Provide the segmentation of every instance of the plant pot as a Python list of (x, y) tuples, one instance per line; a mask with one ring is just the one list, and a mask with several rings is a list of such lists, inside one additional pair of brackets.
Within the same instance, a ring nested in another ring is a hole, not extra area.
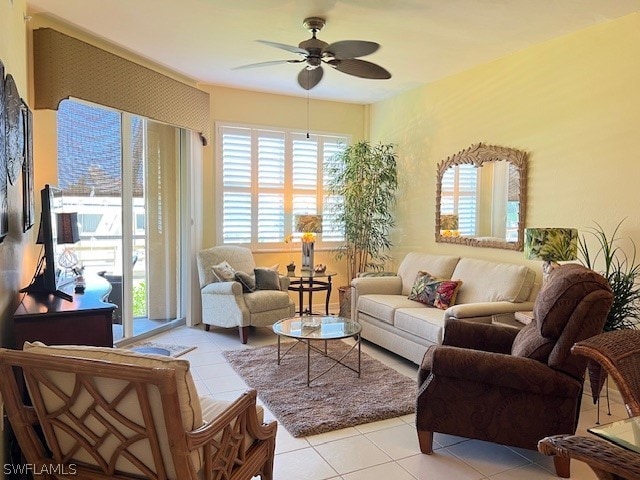
[(339, 294), (339, 317), (351, 318), (351, 286), (341, 286), (338, 288)]

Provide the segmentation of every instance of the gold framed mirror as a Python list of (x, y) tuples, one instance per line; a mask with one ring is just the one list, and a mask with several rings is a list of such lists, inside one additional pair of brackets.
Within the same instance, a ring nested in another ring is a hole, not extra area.
[(527, 165), (527, 152), (505, 147), (488, 145), (477, 143), (440, 162), (437, 167), (436, 204), (436, 220), (435, 230), (436, 242), (460, 244), (481, 247), (499, 248), (523, 251), (526, 204)]

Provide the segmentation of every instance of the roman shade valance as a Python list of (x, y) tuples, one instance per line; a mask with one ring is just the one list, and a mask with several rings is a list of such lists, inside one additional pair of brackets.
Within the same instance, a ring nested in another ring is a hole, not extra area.
[(57, 109), (61, 100), (71, 97), (77, 98), (149, 118), (154, 120), (199, 132), (205, 146), (210, 135), (210, 117), (209, 94), (131, 61), (50, 28), (33, 30), (34, 83), (35, 89), (35, 109)]

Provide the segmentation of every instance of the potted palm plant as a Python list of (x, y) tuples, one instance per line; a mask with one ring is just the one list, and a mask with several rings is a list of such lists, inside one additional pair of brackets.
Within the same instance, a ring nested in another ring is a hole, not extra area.
[[(636, 244), (629, 238), (632, 252), (630, 256), (623, 251), (619, 243), (618, 232), (623, 221), (620, 221), (610, 236), (604, 230), (597, 222), (595, 227), (587, 230), (591, 237), (596, 240), (596, 250), (590, 250), (587, 240), (584, 235), (579, 240), (579, 250), (582, 264), (588, 268), (599, 271), (608, 281), (615, 299), (610, 310), (603, 330), (608, 331), (627, 328), (637, 328), (640, 320), (640, 287), (637, 283), (640, 279), (640, 264), (636, 263)], [(599, 364), (590, 361), (588, 369), (592, 394), (595, 404), (599, 396), (606, 374)]]
[[(326, 188), (329, 194), (342, 200), (333, 205), (331, 213), (336, 224), (342, 226), (344, 235), (344, 244), (334, 253), (337, 260), (347, 259), (348, 283), (362, 272), (383, 270), (388, 257), (388, 251), (391, 246), (390, 233), (395, 224), (393, 215), (397, 186), (397, 157), (392, 144), (373, 144), (368, 141), (360, 141), (348, 146), (325, 162), (325, 174), (328, 181)], [(343, 295), (340, 304), (346, 303), (349, 286), (340, 289)]]

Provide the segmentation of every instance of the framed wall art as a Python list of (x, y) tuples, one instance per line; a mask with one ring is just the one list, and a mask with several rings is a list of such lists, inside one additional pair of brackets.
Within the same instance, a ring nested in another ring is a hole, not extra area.
[(22, 165), (22, 169), (23, 181), (22, 185), (23, 201), (23, 232), (28, 231), (33, 225), (35, 221), (34, 186), (33, 165), (33, 122), (32, 113), (27, 104), (22, 99), (22, 109), (24, 140), (24, 161)]
[(0, 61), (0, 243), (8, 233), (8, 212), (7, 181), (7, 137), (8, 132), (6, 118), (5, 83), (4, 65)]

